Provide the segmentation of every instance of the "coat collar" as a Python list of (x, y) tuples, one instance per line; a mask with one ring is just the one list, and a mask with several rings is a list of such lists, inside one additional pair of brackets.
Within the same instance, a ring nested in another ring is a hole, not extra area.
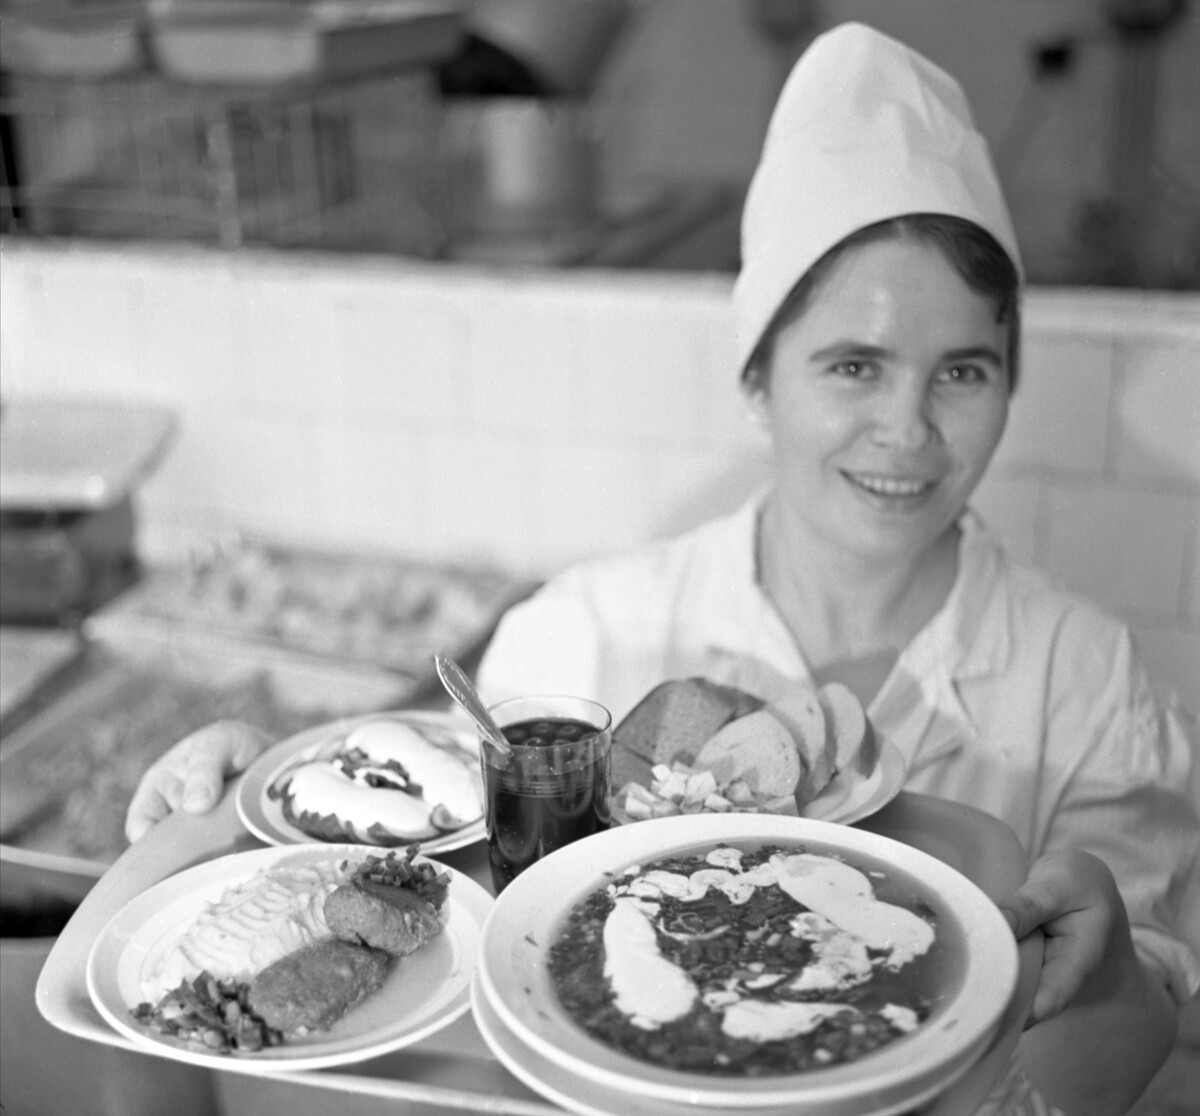
[(1007, 669), (1012, 657), (1012, 601), (1003, 577), (1004, 553), (975, 514), (967, 511), (960, 520), (961, 536), (958, 575), (946, 603), (906, 648), (869, 711), (879, 730), (904, 754), (910, 772), (978, 740), (980, 731), (963, 703), (960, 693), (963, 683), (997, 674)]
[[(878, 731), (902, 753), (910, 771), (978, 739), (979, 731), (960, 698), (960, 683), (996, 674), (1008, 668), (1012, 654), (1012, 602), (1005, 585), (1003, 551), (974, 512), (962, 515), (959, 570), (947, 602), (905, 649), (868, 711)], [(742, 684), (764, 696), (798, 679), (811, 679), (811, 672), (783, 621), (759, 585), (756, 563), (758, 519), (768, 491), (759, 492), (735, 512), (703, 529), (716, 535), (705, 540), (717, 560), (705, 565), (697, 588), (702, 606), (694, 610), (690, 621), (697, 646), (707, 646), (713, 655), (755, 665), (741, 667)]]

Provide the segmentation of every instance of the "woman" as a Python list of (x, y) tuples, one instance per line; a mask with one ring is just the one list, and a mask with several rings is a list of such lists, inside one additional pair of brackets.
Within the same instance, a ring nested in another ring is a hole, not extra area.
[[(878, 731), (901, 751), (908, 765), (906, 787), (978, 806), (1008, 822), (1034, 859), (1027, 883), (1002, 906), (1018, 938), (1040, 926), (1048, 944), (1020, 1061), (1047, 1099), (1012, 1074), (988, 1110), (1045, 1113), (1048, 1100), (1085, 1116), (1125, 1112), (1166, 1056), (1173, 1038), (1176, 1006), (1200, 985), (1200, 962), (1172, 925), (1171, 915), (1199, 842), (1197, 818), (1183, 797), (1190, 756), (1179, 717), (1155, 698), (1120, 625), (1006, 558), (967, 504), (1003, 433), (1017, 368), (1019, 270), (1016, 242), (987, 152), (956, 84), (925, 60), (864, 26), (846, 25), (818, 39), (797, 66), (780, 98), (746, 204), (742, 268), (735, 292), (741, 372), (752, 413), (769, 430), (774, 483), (737, 512), (673, 540), (571, 569), (504, 618), (480, 668), (479, 686), (491, 700), (522, 692), (559, 690), (597, 697), (619, 718), (659, 679), (700, 674), (773, 698), (801, 680), (842, 680), (863, 699)], [(261, 745), (242, 730), (227, 725), (193, 736), (148, 774), (131, 810), (130, 834), (195, 793), (213, 802), (223, 772), (245, 766)]]

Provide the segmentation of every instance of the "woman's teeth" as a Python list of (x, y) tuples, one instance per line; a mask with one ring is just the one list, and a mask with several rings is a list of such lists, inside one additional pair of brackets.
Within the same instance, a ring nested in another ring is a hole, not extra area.
[(859, 486), (875, 494), (892, 497), (910, 497), (918, 495), (931, 487), (931, 482), (856, 474), (851, 474), (850, 478)]

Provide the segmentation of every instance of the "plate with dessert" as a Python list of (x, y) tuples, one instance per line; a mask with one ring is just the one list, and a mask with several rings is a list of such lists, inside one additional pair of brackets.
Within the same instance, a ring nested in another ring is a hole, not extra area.
[(484, 837), (483, 794), (477, 740), (472, 731), (451, 714), (429, 711), (379, 712), (341, 719), (297, 733), (268, 750), (247, 770), (237, 789), (237, 808), (243, 824), (260, 839), (275, 845), (323, 841), (400, 848), (419, 841), (423, 852), (432, 855), (470, 845)]

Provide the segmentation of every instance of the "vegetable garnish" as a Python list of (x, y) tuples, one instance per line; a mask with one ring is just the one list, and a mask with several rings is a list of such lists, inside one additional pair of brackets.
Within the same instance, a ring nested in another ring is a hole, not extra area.
[(186, 980), (155, 1003), (141, 1002), (133, 1011), (134, 1018), (158, 1034), (189, 1043), (215, 1054), (253, 1053), (283, 1043), (283, 1035), (254, 1014), (248, 1006), (249, 983), (216, 979), (205, 970), (193, 980)]
[[(355, 867), (351, 878), (374, 884), (408, 889), (440, 910), (447, 896), (450, 879), (448, 872), (439, 872), (430, 861), (414, 862), (420, 846), (412, 843), (404, 851), (404, 858), (400, 859), (394, 849), (383, 856), (370, 855)], [(349, 868), (351, 862), (345, 862), (344, 867)]]

